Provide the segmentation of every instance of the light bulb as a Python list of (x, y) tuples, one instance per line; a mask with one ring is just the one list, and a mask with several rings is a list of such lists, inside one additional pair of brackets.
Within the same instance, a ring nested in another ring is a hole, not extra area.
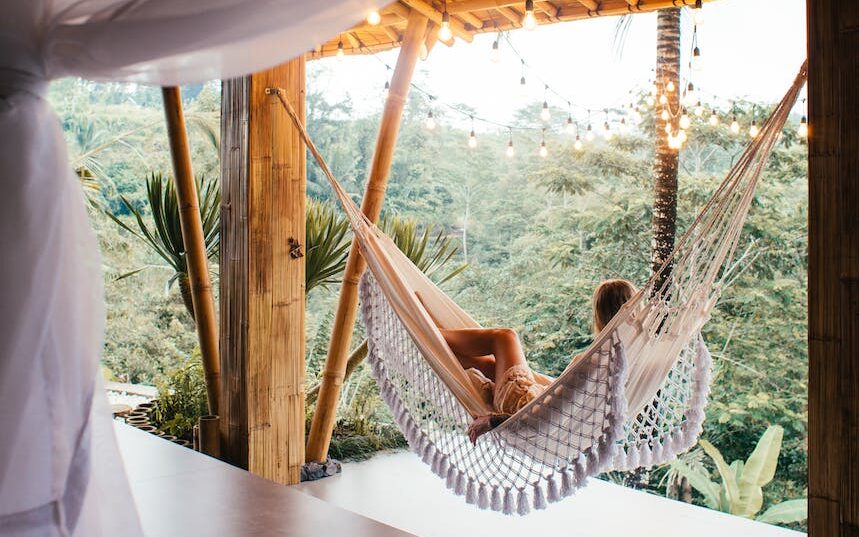
[(703, 106), (700, 100), (698, 100), (695, 106), (694, 111), (695, 115), (698, 117), (702, 117), (705, 111)]
[(701, 26), (704, 22), (704, 18), (703, 3), (701, 0), (697, 0), (693, 9), (692, 8), (693, 20), (695, 26)]
[(523, 27), (527, 30), (534, 30), (538, 24), (534, 15), (534, 11), (533, 0), (526, 0), (525, 7), (525, 14), (522, 20)]
[(490, 55), (490, 59), (492, 63), (499, 63), (501, 58), (500, 56), (499, 43), (497, 38), (493, 43)]
[(757, 137), (759, 133), (759, 129), (755, 121), (753, 121), (749, 129), (749, 135), (752, 139)]
[(673, 93), (675, 90), (675, 86), (673, 81), (669, 80), (666, 85), (666, 91), (669, 93)]
[(343, 58), (345, 54), (344, 47), (342, 40), (338, 41), (336, 57), (337, 56), (338, 60)]
[(578, 134), (577, 133), (576, 138), (574, 145), (574, 149), (577, 151), (582, 151), (583, 149), (583, 144)]
[(541, 145), (539, 151), (539, 155), (544, 158), (548, 155), (548, 151), (545, 142), (541, 142)]
[(693, 50), (693, 54), (691, 62), (691, 66), (693, 70), (698, 71), (702, 70), (703, 66), (703, 63), (700, 50), (697, 46)]
[(450, 26), (450, 17), (448, 12), (444, 11), (442, 14), (442, 21), (438, 36), (441, 41), (446, 42), (451, 40), (453, 36)]
[(680, 130), (677, 135), (677, 140), (678, 140), (680, 144), (682, 144), (686, 142), (688, 138), (685, 130)]
[(651, 106), (651, 107), (655, 104), (655, 100), (653, 96), (648, 96), (645, 100), (647, 106)]
[(662, 106), (663, 105), (667, 104), (668, 100), (667, 96), (665, 94), (661, 94), (659, 97), (659, 102)]
[(649, 93), (650, 95), (655, 97), (657, 95), (658, 91), (657, 85), (654, 83), (653, 83), (650, 88), (650, 92)]
[(606, 141), (610, 141), (613, 137), (613, 132), (608, 128), (606, 128), (603, 133), (604, 138)]
[(633, 119), (634, 119), (636, 123), (640, 123), (642, 120), (642, 116), (638, 107), (636, 107), (633, 112)]
[(685, 93), (683, 97), (683, 104), (687, 106), (692, 106), (696, 102), (696, 98), (695, 89), (693, 83), (689, 82)]
[(673, 128), (671, 123), (666, 123), (664, 130), (665, 130), (666, 134), (671, 135), (673, 131)]
[(687, 129), (691, 126), (691, 121), (688, 115), (684, 112), (682, 115), (679, 120), (679, 127), (682, 129)]
[(384, 91), (383, 89), (384, 96), (387, 98), (389, 96), (390, 90), (390, 82), (388, 81), (386, 81), (384, 85)]
[(595, 135), (590, 124), (588, 124), (586, 131), (586, 140), (588, 141), (592, 141), (595, 139)]
[(803, 138), (807, 138), (809, 133), (807, 118), (806, 116), (802, 116), (797, 132), (799, 136)]
[(474, 131), (472, 130), (469, 137), (468, 142), (468, 147), (473, 149), (477, 147), (477, 141), (476, 136)]
[(663, 109), (660, 116), (663, 121), (666, 121), (670, 119), (670, 114), (667, 108), (663, 108)]
[(710, 126), (715, 126), (719, 124), (719, 120), (718, 116), (715, 111), (713, 111), (710, 116), (709, 121)]
[(381, 21), (381, 17), (380, 13), (376, 10), (371, 10), (368, 14), (366, 19), (368, 24), (373, 26), (378, 25)]
[(543, 121), (548, 121), (550, 118), (550, 113), (547, 102), (545, 101), (544, 101), (540, 116)]
[(519, 88), (519, 92), (521, 98), (527, 96), (527, 84), (524, 75), (520, 78)]
[(513, 157), (515, 153), (512, 140), (508, 142), (508, 145), (506, 149), (506, 156), (509, 157)]
[(668, 137), (668, 144), (669, 148), (673, 149), (677, 149), (677, 141), (673, 134), (669, 134)]
[(435, 123), (433, 112), (429, 110), (425, 123), (425, 125), (428, 130), (434, 130), (436, 126), (436, 121)]
[(732, 133), (736, 134), (739, 133), (740, 127), (738, 122), (736, 118), (736, 116), (734, 116), (730, 125), (730, 129)]
[(575, 125), (573, 121), (571, 116), (568, 116), (566, 123), (566, 127), (565, 128), (567, 133), (571, 135), (575, 132)]

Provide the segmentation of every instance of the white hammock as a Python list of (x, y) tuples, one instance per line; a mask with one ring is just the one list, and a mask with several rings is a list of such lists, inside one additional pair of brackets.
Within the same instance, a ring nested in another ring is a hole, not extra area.
[[(572, 494), (589, 477), (608, 470), (626, 470), (663, 463), (694, 445), (701, 430), (709, 384), (710, 356), (699, 334), (725, 285), (736, 273), (735, 250), (760, 174), (804, 83), (807, 69), (804, 64), (794, 83), (678, 244), (669, 260), (623, 308), (593, 342), (542, 394), (472, 446), (465, 432), (474, 417), (493, 413), (476, 391), (432, 319), (437, 319), (445, 329), (479, 326), (401, 253), (392, 240), (367, 220), (337, 182), (287, 101), (275, 90), (329, 180), (345, 210), (369, 270), (361, 282), (362, 315), (368, 332), (370, 365), (384, 397), (410, 446), (456, 492), (481, 508), (523, 514)], [(670, 275), (659, 289), (655, 287), (660, 275), (670, 270)]]

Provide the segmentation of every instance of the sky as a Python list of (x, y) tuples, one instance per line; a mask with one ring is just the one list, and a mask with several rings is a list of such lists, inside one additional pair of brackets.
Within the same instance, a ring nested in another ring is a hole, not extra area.
[[(477, 115), (501, 123), (510, 122), (515, 109), (529, 102), (542, 100), (546, 83), (561, 97), (550, 91), (547, 98), (551, 107), (565, 108), (570, 101), (574, 117), (587, 116), (587, 109), (599, 110), (629, 103), (629, 90), (646, 86), (655, 64), (656, 14), (634, 15), (621, 54), (614, 45), (617, 16), (540, 26), (535, 31), (517, 30), (510, 33), (510, 39), (529, 67), (525, 71), (527, 91), (524, 95), (519, 86), (522, 71), (519, 59), (501, 39), (499, 63), (490, 61), (490, 51), (496, 34), (477, 35), (471, 44), (458, 40), (451, 48), (438, 43), (427, 59), (419, 62), (413, 82), (442, 102), (474, 108)], [(692, 81), (705, 97), (701, 100), (725, 104), (737, 98), (773, 103), (783, 95), (806, 55), (805, 0), (717, 0), (704, 4), (704, 20), (698, 29), (698, 41), (704, 68), (692, 73)], [(314, 80), (331, 100), (350, 98), (359, 114), (373, 113), (381, 108), (384, 83), (391, 76), (384, 64), (395, 65), (397, 50), (374, 56), (355, 56), (314, 61), (309, 68), (318, 75)], [(682, 77), (686, 79), (691, 51), (692, 17), (685, 12), (682, 21)], [(475, 128), (494, 128), (486, 123)], [(468, 122), (467, 116), (455, 121)]]

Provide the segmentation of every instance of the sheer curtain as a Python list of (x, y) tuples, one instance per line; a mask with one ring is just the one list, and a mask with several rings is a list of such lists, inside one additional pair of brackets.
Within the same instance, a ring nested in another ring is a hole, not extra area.
[(379, 0), (6, 0), (0, 18), (0, 263), (0, 534), (12, 536), (136, 536), (142, 534), (111, 427), (109, 410), (98, 379), (98, 358), (102, 343), (104, 311), (101, 268), (97, 243), (89, 225), (81, 189), (69, 167), (60, 123), (43, 96), (50, 80), (64, 76), (165, 85), (173, 85), (241, 75), (274, 65), (310, 49), (359, 21)]

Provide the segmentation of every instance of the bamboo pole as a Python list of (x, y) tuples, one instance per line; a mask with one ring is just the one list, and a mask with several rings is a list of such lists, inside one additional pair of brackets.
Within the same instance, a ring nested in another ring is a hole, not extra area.
[(205, 376), (209, 413), (216, 416), (219, 411), (220, 375), (220, 364), (218, 342), (218, 323), (215, 311), (197, 192), (192, 169), (190, 152), (179, 87), (163, 87), (162, 92), (171, 154), (174, 171), (174, 182), (179, 210), (182, 236), (185, 247), (195, 320)]
[(210, 416), (200, 416), (198, 423), (198, 436), (197, 440), (199, 448), (199, 451), (215, 458), (220, 458), (221, 452), (220, 447), (219, 420), (218, 416)]
[[(346, 265), (335, 318), (316, 409), (313, 418), (307, 446), (306, 457), (308, 461), (322, 461), (326, 459), (334, 423), (357, 311), (357, 284), (366, 267), (364, 260), (360, 257), (357, 245), (353, 240)], [(391, 85), (381, 121), (374, 155), (362, 203), (362, 211), (372, 221), (377, 221), (381, 210), (403, 111), (410, 84), (427, 28), (428, 18), (416, 10), (410, 14), (403, 42), (391, 81)]]

